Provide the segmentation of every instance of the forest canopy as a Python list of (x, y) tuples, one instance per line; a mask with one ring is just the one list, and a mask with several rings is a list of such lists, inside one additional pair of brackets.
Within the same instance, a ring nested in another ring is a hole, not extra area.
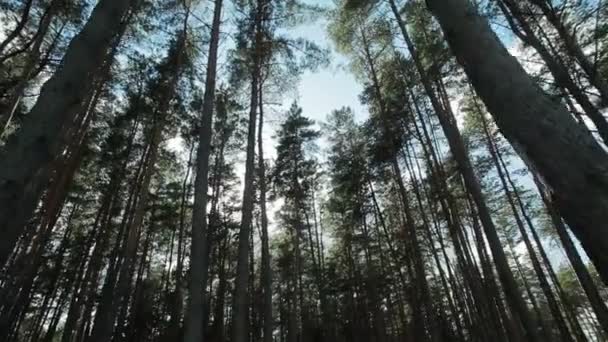
[(0, 0), (0, 342), (120, 342), (124, 341), (247, 342), (608, 341), (608, 3), (597, 0)]

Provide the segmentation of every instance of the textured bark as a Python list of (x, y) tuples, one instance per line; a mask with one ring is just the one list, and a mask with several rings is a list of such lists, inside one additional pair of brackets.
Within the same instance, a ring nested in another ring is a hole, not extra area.
[(427, 0), (427, 4), (441, 25), (449, 44), (457, 59), (463, 66), (476, 91), (494, 118), (502, 132), (525, 160), (541, 175), (552, 191), (559, 209), (581, 242), (583, 247), (594, 263), (603, 280), (608, 283), (608, 227), (608, 180), (606, 176), (608, 169), (608, 158), (596, 141), (575, 122), (566, 108), (550, 99), (533, 81), (514, 57), (510, 55), (488, 24), (487, 20), (479, 15), (473, 5), (468, 0)]
[(93, 11), (89, 20), (82, 30), (71, 42), (58, 70), (43, 86), (38, 100), (21, 125), (21, 132), (11, 137), (0, 154), (0, 232), (3, 237), (0, 244), (0, 264), (4, 264), (24, 229), (26, 223), (31, 217), (42, 192), (50, 177), (50, 165), (61, 152), (65, 143), (63, 133), (78, 112), (82, 101), (90, 91), (95, 74), (102, 65), (112, 41), (121, 28), (120, 24), (133, 1), (116, 1), (104, 0), (99, 2)]
[[(534, 48), (539, 54), (544, 61), (557, 84), (568, 90), (595, 125), (600, 136), (604, 143), (608, 143), (608, 123), (599, 110), (591, 101), (581, 88), (576, 84), (570, 75), (569, 71), (559, 56), (553, 56), (537, 36), (526, 20), (519, 5), (513, 0), (502, 0), (499, 4), (512, 29), (520, 39)], [(510, 17), (511, 15), (517, 20), (523, 32), (519, 31), (517, 26)]]
[(217, 59), (220, 36), (221, 14), (223, 5), (222, 0), (215, 0), (213, 19), (207, 64), (205, 88), (199, 133), (199, 144), (197, 152), (197, 163), (192, 220), (191, 268), (189, 286), (189, 298), (185, 326), (184, 342), (195, 342), (204, 341), (204, 333), (205, 327), (203, 323), (205, 293), (208, 276), (209, 258), (208, 228), (207, 215), (209, 162), (211, 143), (216, 84)]
[(263, 289), (263, 342), (273, 342), (273, 329), (274, 325), (272, 299), (272, 273), (268, 231), (268, 220), (266, 204), (266, 194), (267, 190), (266, 179), (266, 168), (263, 149), (263, 126), (264, 122), (263, 101), (263, 81), (259, 91), (259, 109), (258, 146), (258, 180), (260, 195), (259, 201), (260, 203), (261, 229), (261, 251), (262, 255), (261, 266), (261, 282)]
[(249, 328), (248, 323), (249, 309), (248, 311), (249, 303), (248, 282), (249, 276), (249, 247), (250, 231), (252, 227), (254, 196), (254, 181), (255, 155), (256, 124), (258, 100), (259, 78), (259, 66), (256, 65), (252, 74), (251, 85), (251, 93), (247, 141), (244, 186), (243, 197), (243, 201), (241, 213), (241, 224), (238, 237), (237, 272), (233, 302), (232, 323), (232, 342), (246, 342), (249, 337)]

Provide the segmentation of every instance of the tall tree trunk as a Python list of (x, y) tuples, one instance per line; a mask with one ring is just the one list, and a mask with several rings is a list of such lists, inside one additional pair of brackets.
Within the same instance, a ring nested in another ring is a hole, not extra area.
[(249, 295), (248, 291), (249, 269), (249, 259), (250, 231), (252, 227), (253, 216), (254, 194), (255, 151), (257, 114), (259, 83), (260, 79), (261, 41), (262, 36), (261, 27), (261, 5), (258, 3), (256, 18), (255, 41), (253, 67), (251, 74), (251, 90), (246, 152), (245, 175), (244, 181), (243, 200), (241, 212), (241, 223), (238, 238), (237, 266), (232, 311), (232, 327), (231, 342), (247, 342), (249, 335), (248, 319), (249, 315)]
[(168, 65), (174, 68), (167, 77), (166, 90), (159, 95), (157, 106), (152, 116), (154, 120), (151, 124), (147, 143), (140, 166), (141, 170), (132, 206), (124, 215), (125, 223), (125, 239), (123, 248), (116, 263), (109, 269), (106, 283), (104, 287), (92, 330), (90, 340), (94, 342), (103, 342), (109, 340), (112, 336), (116, 314), (114, 304), (128, 305), (129, 290), (132, 279), (136, 254), (142, 231), (142, 227), (150, 195), (150, 184), (155, 171), (154, 169), (158, 158), (160, 145), (162, 141), (165, 127), (168, 121), (167, 116), (172, 100), (175, 96), (176, 89), (179, 79), (179, 72), (183, 65), (183, 50), (186, 46), (187, 36), (187, 16), (185, 17), (183, 28), (174, 47), (175, 51), (170, 49), (167, 58)]
[(207, 66), (205, 89), (199, 134), (199, 146), (197, 152), (197, 166), (194, 195), (194, 201), (192, 219), (191, 270), (190, 274), (188, 307), (186, 316), (184, 342), (195, 342), (204, 341), (203, 307), (208, 274), (209, 260), (208, 225), (207, 216), (209, 160), (211, 144), (216, 82), (217, 59), (220, 36), (220, 31), (222, 7), (222, 0), (215, 0), (213, 19)]
[(268, 225), (268, 221), (266, 203), (266, 193), (267, 189), (266, 182), (266, 168), (263, 149), (263, 126), (264, 122), (263, 99), (263, 82), (260, 82), (259, 97), (258, 103), (259, 109), (258, 146), (258, 182), (260, 194), (259, 200), (260, 204), (261, 226), (261, 251), (262, 255), (261, 266), (261, 282), (263, 289), (263, 342), (273, 342), (273, 328), (274, 326), (272, 300), (272, 277), (271, 259), (269, 247)]
[(63, 133), (70, 125), (74, 117), (78, 112), (82, 101), (91, 90), (91, 81), (103, 63), (113, 39), (120, 30), (121, 23), (134, 1), (120, 1), (102, 0), (97, 4), (84, 28), (71, 42), (58, 70), (44, 85), (36, 103), (21, 125), (21, 131), (10, 138), (5, 147), (0, 153), (0, 232), (3, 237), (0, 244), (0, 265), (4, 265), (10, 253), (13, 249), (27, 222), (31, 217), (50, 176), (50, 166), (60, 154), (65, 144)]
[(507, 183), (506, 176), (498, 157), (498, 148), (494, 143), (485, 118), (483, 117), (484, 113), (478, 105), (477, 110), (481, 121), (486, 141), (486, 144), (492, 160), (497, 171), (500, 182), (506, 195), (509, 206), (514, 216), (517, 226), (522, 237), (531, 261), (534, 270), (538, 278), (542, 290), (547, 300), (551, 312), (561, 336), (561, 340), (566, 341), (574, 341), (571, 335), (561, 309), (550, 285), (526, 230), (524, 223), (519, 212), (512, 192)]
[(162, 135), (162, 127), (155, 125), (152, 132), (152, 136), (150, 140), (142, 178), (137, 201), (134, 209), (133, 215), (129, 221), (127, 230), (125, 243), (123, 247), (121, 264), (117, 266), (109, 277), (117, 277), (115, 286), (112, 281), (108, 282), (108, 286), (104, 286), (101, 298), (102, 298), (97, 310), (95, 321), (91, 334), (90, 340), (94, 342), (100, 342), (109, 341), (112, 337), (116, 316), (121, 306), (128, 305), (128, 299), (130, 286), (132, 279), (136, 255), (142, 231), (142, 226), (150, 193), (150, 183), (154, 173), (154, 169), (158, 155), (158, 148)]
[[(454, 197), (446, 182), (447, 176), (440, 162), (428, 132), (427, 125), (412, 91), (410, 90), (410, 98), (414, 105), (414, 109), (422, 128), (422, 134), (417, 125), (414, 125), (417, 134), (422, 142), (421, 146), (431, 173), (431, 180), (442, 195), (439, 201), (443, 212), (456, 250), (456, 254), (463, 270), (465, 282), (471, 289), (475, 302), (475, 307), (479, 312), (480, 318), (487, 314), (491, 317), (491, 322), (494, 326), (484, 330), (485, 325), (475, 327), (476, 331), (482, 330), (486, 338), (504, 338), (501, 327), (500, 318), (492, 301), (492, 297), (501, 302), (494, 279), (494, 275), (487, 258), (482, 258), (482, 269), (486, 277), (484, 286), (491, 291), (484, 291), (480, 277), (476, 280), (470, 272), (471, 267), (467, 266), (467, 261), (462, 257), (461, 244), (458, 237), (458, 231), (463, 228)], [(477, 240), (478, 255), (482, 256), (485, 249), (485, 243)], [(478, 225), (474, 224), (477, 239), (483, 239)], [(439, 236), (442, 249), (445, 249), (440, 234)]]
[[(422, 264), (422, 256), (416, 232), (415, 222), (411, 213), (411, 209), (407, 195), (397, 157), (397, 150), (388, 152), (392, 154), (391, 161), (391, 166), (398, 188), (399, 194), (405, 217), (405, 225), (406, 233), (412, 246), (414, 269), (417, 294), (423, 302), (426, 313), (426, 319), (419, 317), (425, 322), (427, 332), (433, 341), (437, 339), (437, 332), (434, 328), (431, 319), (433, 311), (432, 305), (430, 301), (428, 286), (425, 270)], [(374, 61), (371, 54), (367, 37), (363, 25), (359, 27), (363, 45), (365, 57), (369, 71), (369, 76), (375, 91), (375, 99), (380, 108), (380, 115), (386, 118), (386, 103), (383, 98), (378, 75), (377, 74)], [(383, 124), (387, 134), (391, 134), (388, 128), (389, 123), (384, 120)]]
[(608, 169), (608, 157), (594, 139), (577, 124), (566, 108), (550, 99), (534, 82), (514, 57), (510, 55), (491, 28), (488, 23), (468, 0), (427, 0), (427, 4), (439, 22), (452, 50), (464, 68), (475, 89), (493, 116), (504, 135), (534, 170), (540, 173), (553, 192), (559, 209), (569, 223), (598, 270), (604, 282), (608, 283), (608, 228), (608, 181), (605, 174)]
[(525, 206), (518, 191), (516, 186), (509, 173), (506, 165), (498, 149), (496, 149), (498, 158), (505, 172), (506, 178), (514, 191), (513, 194), (518, 203), (521, 212), (528, 226), (542, 258), (549, 275), (557, 289), (558, 295), (565, 308), (565, 312), (568, 317), (573, 332), (576, 338), (580, 341), (585, 341), (586, 337), (578, 319), (575, 309), (563, 289), (556, 274), (551, 265), (551, 263), (539, 236), (537, 230), (528, 214)]

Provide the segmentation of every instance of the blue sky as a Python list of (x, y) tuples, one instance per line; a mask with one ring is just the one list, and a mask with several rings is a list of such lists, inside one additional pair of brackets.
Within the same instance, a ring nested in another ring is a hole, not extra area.
[(331, 48), (331, 63), (328, 67), (320, 69), (314, 72), (305, 72), (298, 87), (299, 102), (307, 116), (317, 121), (323, 121), (328, 113), (344, 106), (351, 106), (360, 121), (367, 117), (367, 109), (361, 105), (358, 97), (362, 90), (361, 86), (350, 72), (347, 59), (333, 50), (333, 43), (328, 39), (326, 30), (327, 22), (322, 19), (315, 22), (300, 26), (293, 30), (293, 35), (307, 38), (321, 46)]

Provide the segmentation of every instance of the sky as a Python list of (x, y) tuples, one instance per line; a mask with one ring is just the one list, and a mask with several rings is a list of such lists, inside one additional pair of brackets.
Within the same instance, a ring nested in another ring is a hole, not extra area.
[(358, 120), (364, 120), (367, 116), (367, 109), (361, 105), (358, 96), (362, 91), (362, 87), (350, 72), (347, 58), (334, 51), (332, 43), (327, 36), (327, 23), (324, 19), (297, 27), (293, 32), (294, 36), (305, 37), (322, 47), (329, 48), (331, 52), (330, 65), (313, 72), (305, 72), (298, 87), (299, 102), (307, 116), (317, 121), (322, 121), (333, 110), (345, 106), (349, 106), (353, 109)]

